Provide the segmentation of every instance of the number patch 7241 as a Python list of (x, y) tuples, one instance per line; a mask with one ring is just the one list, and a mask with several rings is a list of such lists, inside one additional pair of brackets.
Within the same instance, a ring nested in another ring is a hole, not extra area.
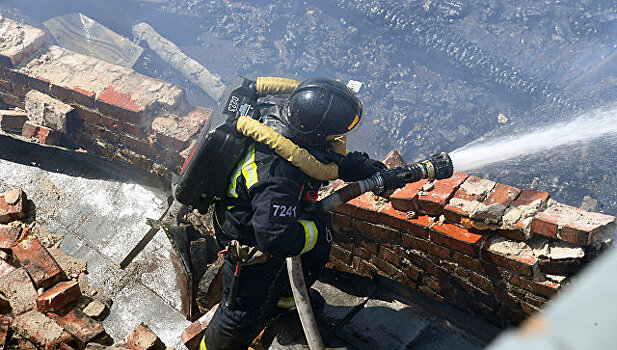
[(288, 203), (272, 202), (270, 209), (270, 222), (286, 222), (295, 220), (297, 217), (297, 205), (295, 204)]

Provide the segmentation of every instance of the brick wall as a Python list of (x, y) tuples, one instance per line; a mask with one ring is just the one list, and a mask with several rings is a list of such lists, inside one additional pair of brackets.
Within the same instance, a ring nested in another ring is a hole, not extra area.
[[(211, 114), (210, 109), (188, 105), (183, 90), (178, 86), (142, 75), (130, 69), (105, 62), (92, 57), (81, 55), (57, 46), (49, 45), (44, 31), (0, 16), (0, 26), (7, 29), (0, 38), (0, 102), (26, 111), (19, 116), (14, 116), (15, 111), (0, 112), (0, 127), (4, 132), (18, 134), (40, 143), (57, 144), (73, 148), (80, 148), (106, 157), (120, 159), (163, 176), (178, 170), (183, 161), (182, 151), (187, 149), (201, 127)], [(44, 106), (62, 106), (61, 111), (54, 111)], [(33, 90), (43, 93), (45, 97), (35, 96)], [(58, 101), (51, 104), (49, 99)]]
[[(387, 200), (368, 193), (331, 211), (335, 231), (329, 266), (339, 270), (366, 275), (377, 273), (399, 282), (402, 286), (422, 292), (437, 300), (449, 303), (480, 316), (500, 326), (519, 323), (528, 316), (536, 312), (555, 295), (584, 264), (595, 251), (594, 245), (600, 243), (615, 228), (615, 217), (581, 210), (552, 200), (548, 193), (527, 189), (520, 189), (461, 173), (455, 173), (451, 179), (413, 183), (396, 191)], [(342, 186), (343, 182), (335, 182), (322, 195)], [(387, 163), (394, 157), (401, 158), (394, 152), (388, 156)]]

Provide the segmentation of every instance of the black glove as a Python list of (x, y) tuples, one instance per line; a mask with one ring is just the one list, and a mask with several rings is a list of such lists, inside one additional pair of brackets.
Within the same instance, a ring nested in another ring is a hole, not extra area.
[(354, 151), (346, 155), (339, 164), (339, 178), (347, 182), (353, 182), (368, 178), (375, 173), (388, 168), (382, 162), (375, 160), (369, 158), (367, 153)]

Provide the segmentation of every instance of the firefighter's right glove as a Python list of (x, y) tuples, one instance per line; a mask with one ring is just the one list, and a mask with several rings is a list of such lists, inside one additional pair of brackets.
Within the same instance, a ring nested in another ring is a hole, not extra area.
[(380, 171), (385, 170), (387, 167), (382, 162), (375, 160), (369, 158), (367, 153), (355, 151), (347, 154), (341, 161), (338, 166), (339, 168), (339, 178), (347, 182), (353, 182), (365, 179)]
[(267, 255), (260, 250), (255, 246), (242, 245), (236, 240), (232, 240), (229, 244), (227, 248), (231, 262), (235, 264), (246, 265), (250, 265), (264, 262), (268, 259)]

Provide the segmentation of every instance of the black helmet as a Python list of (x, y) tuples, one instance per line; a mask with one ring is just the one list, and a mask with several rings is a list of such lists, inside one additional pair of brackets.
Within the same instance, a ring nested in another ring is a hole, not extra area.
[(346, 134), (359, 125), (362, 118), (362, 104), (352, 91), (340, 82), (326, 78), (312, 78), (299, 84), (289, 98), (284, 116), (293, 134), (301, 140), (310, 144), (323, 144), (327, 136)]

